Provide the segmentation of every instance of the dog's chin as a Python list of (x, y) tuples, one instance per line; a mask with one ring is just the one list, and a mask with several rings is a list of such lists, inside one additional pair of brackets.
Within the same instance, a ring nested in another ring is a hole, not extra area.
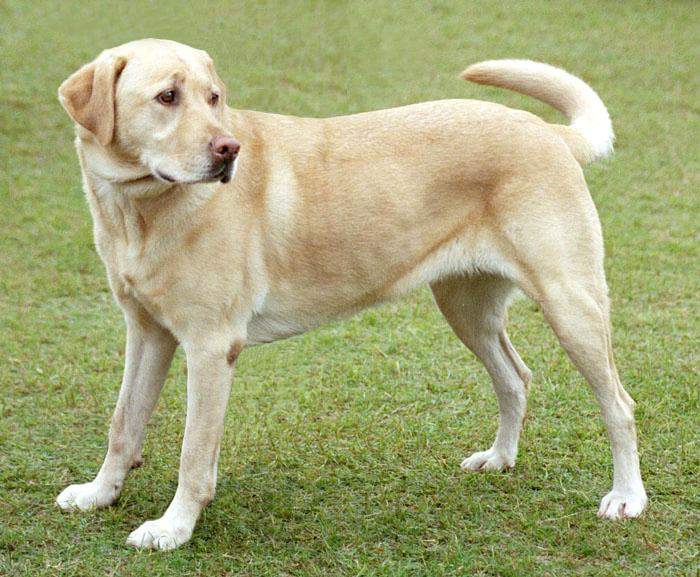
[(154, 169), (153, 174), (157, 179), (167, 183), (178, 184), (194, 184), (218, 182), (227, 183), (231, 180), (233, 174), (235, 163), (235, 159), (233, 162), (227, 163), (211, 171), (206, 176), (187, 178), (178, 178), (171, 175), (164, 171)]

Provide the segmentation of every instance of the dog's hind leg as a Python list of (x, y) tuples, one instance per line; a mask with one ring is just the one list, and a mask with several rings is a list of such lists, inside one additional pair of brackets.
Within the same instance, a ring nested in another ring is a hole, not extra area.
[(589, 383), (598, 402), (611, 443), (614, 469), (612, 491), (601, 500), (599, 516), (613, 519), (639, 516), (645, 507), (647, 499), (640, 472), (634, 414), (634, 403), (621, 384), (613, 359), (608, 295), (603, 262), (604, 258), (603, 239), (594, 205), (580, 173), (575, 181), (563, 182), (556, 189), (531, 181), (522, 185), (532, 187), (531, 195), (537, 202), (540, 218), (521, 218), (503, 230), (510, 243), (514, 265), (518, 269), (515, 278), (520, 287), (541, 306), (544, 314), (573, 363)]
[(61, 508), (67, 510), (87, 510), (108, 506), (117, 499), (129, 470), (141, 463), (141, 445), (146, 424), (155, 406), (167, 374), (177, 343), (170, 333), (150, 320), (144, 311), (125, 309), (127, 329), (125, 369), (116, 407), (111, 421), (108, 450), (102, 466), (94, 480), (87, 483), (71, 485), (62, 491), (55, 501)]
[(513, 467), (516, 459), (519, 439), (525, 417), (528, 387), (532, 375), (511, 344), (505, 329), (507, 306), (515, 286), (512, 281), (499, 276), (481, 275), (475, 276), (452, 277), (433, 283), (431, 287), (437, 304), (458, 337), (483, 363), (490, 375), (498, 400), (500, 414), (498, 431), (494, 442), (488, 450), (475, 453), (462, 462), (462, 468), (476, 471), (493, 469), (498, 470)]
[[(634, 402), (622, 386), (613, 359), (608, 301), (605, 289), (602, 267), (597, 271), (594, 266), (585, 279), (572, 275), (554, 280), (545, 280), (535, 292), (535, 297), (563, 347), (575, 365), (589, 383), (597, 400), (611, 441), (614, 470), (612, 491), (601, 500), (598, 516), (614, 519), (639, 516), (645, 507), (647, 499), (640, 472), (634, 414)], [(591, 283), (591, 277), (598, 279)]]

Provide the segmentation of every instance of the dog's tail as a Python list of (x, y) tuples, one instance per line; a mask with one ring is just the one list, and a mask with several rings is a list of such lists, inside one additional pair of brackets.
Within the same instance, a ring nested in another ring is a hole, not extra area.
[(501, 87), (516, 91), (536, 98), (552, 106), (563, 113), (571, 121), (569, 126), (553, 124), (551, 125), (565, 141), (578, 161), (583, 165), (612, 154), (614, 137), (612, 126), (606, 107), (595, 91), (581, 79), (561, 69), (542, 63), (526, 60), (491, 60), (472, 65), (461, 74), (462, 78), (476, 83)]

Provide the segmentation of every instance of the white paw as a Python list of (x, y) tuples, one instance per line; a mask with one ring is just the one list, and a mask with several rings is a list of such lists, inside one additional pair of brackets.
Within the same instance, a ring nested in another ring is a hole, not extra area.
[(68, 511), (72, 511), (76, 510), (87, 511), (111, 505), (116, 499), (118, 495), (118, 487), (110, 486), (106, 487), (102, 484), (93, 481), (88, 483), (71, 485), (62, 491), (56, 499), (56, 502), (61, 509)]
[(628, 518), (635, 518), (641, 515), (647, 503), (647, 496), (643, 489), (637, 492), (631, 491), (625, 493), (613, 490), (602, 499), (598, 513), (598, 517), (612, 519), (614, 520)]
[(177, 525), (164, 517), (163, 518), (143, 523), (142, 525), (131, 533), (127, 539), (126, 544), (139, 548), (148, 548), (158, 550), (172, 550), (189, 540), (192, 534), (192, 529), (184, 525)]
[(515, 458), (507, 457), (492, 448), (486, 451), (476, 452), (462, 462), (460, 467), (464, 470), (479, 471), (493, 470), (500, 471), (514, 467), (515, 463)]

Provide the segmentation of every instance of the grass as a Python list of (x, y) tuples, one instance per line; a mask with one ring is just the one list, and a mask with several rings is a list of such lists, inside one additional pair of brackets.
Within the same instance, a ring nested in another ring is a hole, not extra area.
[[(339, 2), (213, 2), (143, 3), (9, 0), (1, 3), (0, 142), (2, 148), (0, 236), (0, 576), (191, 575), (217, 576), (426, 575), (698, 575), (700, 540), (698, 341), (698, 10), (695, 2)], [(462, 83), (454, 77), (469, 63), (487, 58), (528, 57), (561, 65), (588, 80), (608, 104), (618, 135), (616, 158), (586, 171), (605, 228), (618, 365), (627, 388), (636, 399), (642, 467), (652, 503), (642, 520), (625, 523), (601, 522), (594, 517), (599, 498), (610, 488), (612, 467), (608, 444), (592, 395), (559, 348), (535, 307), (523, 299), (512, 308), (511, 337), (535, 375), (518, 466), (508, 474), (463, 474), (458, 467), (461, 457), (489, 445), (497, 427), (497, 406), (485, 371), (452, 335), (425, 291), (290, 341), (246, 351), (239, 361), (221, 456), (218, 493), (187, 546), (167, 554), (138, 552), (123, 545), (129, 530), (161, 514), (174, 492), (184, 416), (184, 362), (178, 357), (149, 430), (144, 467), (133, 473), (116, 507), (91, 514), (61, 514), (52, 501), (64, 485), (92, 478), (104, 453), (108, 422), (120, 379), (124, 330), (95, 252), (68, 120), (54, 97), (61, 80), (104, 48), (143, 36), (169, 37), (209, 50), (228, 84), (232, 106), (303, 115), (335, 115), (442, 97), (477, 97), (526, 108), (553, 120), (557, 114), (528, 98)]]

